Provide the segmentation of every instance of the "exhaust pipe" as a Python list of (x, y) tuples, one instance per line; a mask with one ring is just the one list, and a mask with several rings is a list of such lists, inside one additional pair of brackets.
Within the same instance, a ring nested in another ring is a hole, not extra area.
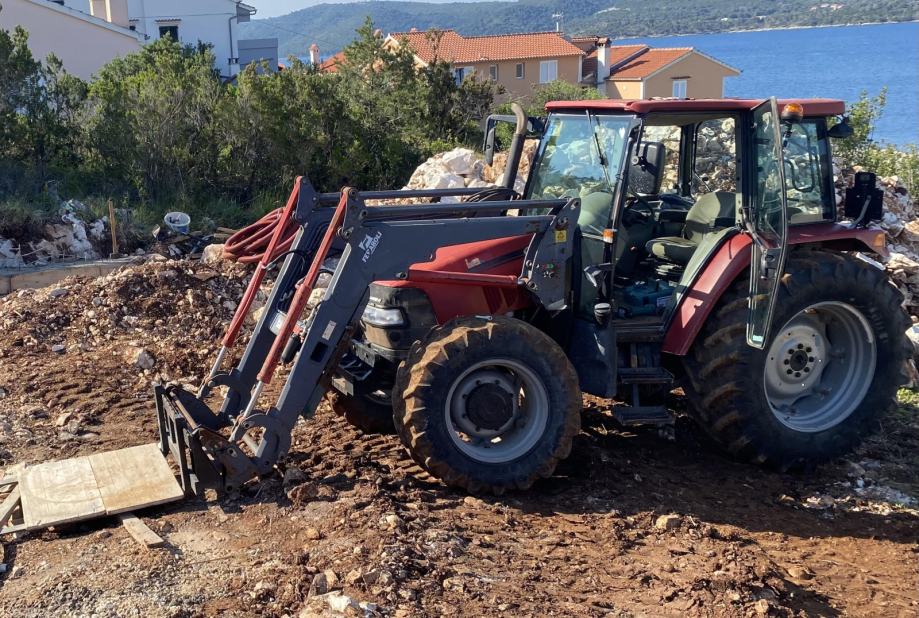
[(508, 153), (508, 157), (505, 169), (500, 185), (509, 189), (513, 189), (517, 175), (528, 126), (528, 119), (522, 107), (516, 101), (510, 105), (516, 118), (516, 127)]

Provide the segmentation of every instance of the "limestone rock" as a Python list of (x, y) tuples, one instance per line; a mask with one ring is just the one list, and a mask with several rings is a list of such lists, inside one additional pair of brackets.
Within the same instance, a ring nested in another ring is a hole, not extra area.
[(202, 262), (209, 264), (219, 264), (223, 259), (223, 254), (224, 244), (212, 244), (207, 246), (203, 249), (201, 258)]
[(654, 525), (656, 529), (666, 531), (679, 528), (682, 523), (682, 517), (676, 514), (668, 514), (657, 517)]

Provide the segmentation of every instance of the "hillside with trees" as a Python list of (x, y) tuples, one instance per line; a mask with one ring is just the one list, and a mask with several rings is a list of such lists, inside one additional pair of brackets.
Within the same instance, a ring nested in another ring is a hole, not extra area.
[(554, 15), (561, 13), (561, 26), (568, 34), (604, 34), (619, 38), (643, 36), (722, 32), (737, 30), (919, 20), (919, 0), (838, 0), (834, 2), (815, 0), (751, 0), (744, 2), (724, 0), (583, 0), (576, 2), (561, 0), (525, 0), (497, 2), (427, 4), (429, 3), (373, 0), (368, 2), (312, 6), (281, 17), (255, 21), (242, 25), (245, 37), (278, 37), (281, 55), (305, 56), (311, 43), (316, 41), (325, 55), (343, 48), (353, 37), (354, 32), (368, 15), (385, 32), (397, 32), (411, 29), (452, 28), (468, 36), (555, 29)]

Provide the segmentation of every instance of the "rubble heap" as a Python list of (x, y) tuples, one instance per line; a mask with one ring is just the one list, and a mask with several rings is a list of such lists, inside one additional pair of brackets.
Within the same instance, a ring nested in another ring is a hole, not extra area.
[[(501, 152), (496, 154), (492, 165), (488, 165), (471, 149), (459, 147), (452, 150), (434, 155), (418, 166), (403, 189), (408, 190), (430, 189), (483, 188), (495, 186), (502, 176), (507, 160), (507, 152)], [(528, 140), (525, 145), (514, 187), (518, 193), (523, 193), (538, 144), (538, 140)], [(451, 197), (440, 200), (444, 202), (459, 201), (458, 198)], [(411, 202), (425, 202), (429, 200), (412, 198)]]
[(42, 265), (64, 259), (95, 259), (99, 257), (96, 247), (108, 239), (108, 224), (107, 217), (93, 220), (87, 206), (76, 200), (69, 200), (62, 203), (59, 210), (60, 222), (44, 225), (44, 238), (17, 243), (16, 239), (0, 237), (0, 268), (18, 268), (28, 265)]
[[(891, 278), (904, 295), (904, 305), (914, 322), (919, 321), (919, 220), (915, 204), (906, 187), (897, 176), (878, 177), (878, 185), (884, 192), (884, 218), (878, 225), (885, 231), (890, 258), (886, 261), (885, 266)], [(841, 207), (846, 188), (853, 185), (854, 175), (860, 168), (843, 172), (837, 171), (836, 177), (841, 180), (837, 185), (837, 202)]]
[(147, 380), (153, 377), (196, 381), (214, 353), (243, 293), (249, 275), (246, 267), (229, 263), (210, 266), (194, 261), (169, 260), (158, 254), (153, 255), (99, 278), (68, 278), (53, 287), (36, 290), (28, 289), (0, 298), (0, 328), (5, 334), (0, 356), (17, 356), (17, 349), (30, 354), (43, 351), (78, 358), (83, 354), (111, 349), (111, 359), (119, 366), (131, 366)]

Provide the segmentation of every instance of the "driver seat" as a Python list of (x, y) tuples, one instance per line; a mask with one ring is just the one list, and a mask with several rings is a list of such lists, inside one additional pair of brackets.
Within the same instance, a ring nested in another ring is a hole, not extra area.
[(647, 252), (655, 258), (662, 261), (685, 266), (689, 261), (698, 246), (708, 234), (733, 226), (736, 222), (736, 192), (716, 191), (701, 196), (688, 211), (681, 236), (677, 237), (661, 237), (650, 240), (646, 245)]

